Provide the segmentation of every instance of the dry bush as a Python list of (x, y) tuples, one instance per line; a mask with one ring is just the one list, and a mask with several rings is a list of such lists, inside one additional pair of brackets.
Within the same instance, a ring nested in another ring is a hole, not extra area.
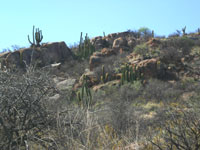
[(30, 143), (34, 143), (45, 147), (45, 139), (43, 143), (42, 137), (43, 133), (47, 127), (51, 125), (53, 120), (51, 117), (51, 111), (47, 109), (48, 97), (55, 93), (54, 88), (48, 78), (47, 74), (41, 72), (43, 71), (33, 71), (30, 67), (25, 74), (21, 75), (16, 74), (8, 72), (0, 72), (0, 98), (1, 96), (0, 103), (0, 149), (4, 150), (4, 149), (8, 150), (15, 149), (23, 149), (28, 148)]
[(187, 37), (174, 37), (176, 38), (171, 38), (164, 41), (162, 41), (162, 46), (161, 46), (162, 48), (160, 49), (166, 49), (164, 48), (172, 47), (180, 51), (181, 51), (182, 55), (188, 55), (190, 52), (192, 48), (195, 44), (193, 40)]
[(193, 109), (184, 109), (184, 107), (174, 108), (170, 111), (168, 115), (170, 115), (170, 119), (168, 120), (161, 126), (151, 131), (155, 132), (149, 134), (154, 135), (149, 138), (149, 143), (147, 144), (145, 149), (150, 150), (157, 150), (155, 149), (164, 150), (172, 150), (176, 149), (183, 150), (196, 150), (200, 148), (200, 132), (199, 134), (200, 128), (199, 111), (197, 111)]
[(149, 82), (145, 87), (143, 93), (144, 98), (148, 100), (154, 100), (154, 101), (167, 103), (172, 101), (175, 102), (183, 92), (173, 84), (163, 81), (155, 79), (153, 79), (149, 81)]

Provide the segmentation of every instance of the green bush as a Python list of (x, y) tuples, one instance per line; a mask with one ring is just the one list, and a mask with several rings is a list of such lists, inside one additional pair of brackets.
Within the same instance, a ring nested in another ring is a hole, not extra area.
[(142, 45), (137, 45), (134, 49), (133, 51), (134, 53), (142, 56), (146, 56), (148, 54), (148, 50), (149, 50), (147, 45), (145, 44), (140, 44)]
[(141, 27), (138, 31), (140, 33), (141, 37), (152, 37), (152, 32), (149, 28), (145, 27)]

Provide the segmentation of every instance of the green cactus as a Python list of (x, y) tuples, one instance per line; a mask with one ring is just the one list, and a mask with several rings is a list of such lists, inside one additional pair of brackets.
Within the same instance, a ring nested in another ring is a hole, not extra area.
[(109, 79), (109, 73), (106, 73), (105, 78), (106, 81), (110, 80)]
[(81, 90), (76, 93), (77, 94), (77, 98), (78, 100), (82, 105), (84, 108), (85, 106), (88, 107), (90, 105), (92, 98), (91, 92), (89, 87), (88, 86), (88, 81), (87, 76), (84, 75), (83, 77), (83, 81), (82, 85)]
[(105, 82), (105, 68), (103, 64), (102, 67), (102, 73), (101, 80), (104, 84)]
[(103, 36), (105, 37), (105, 32), (103, 32)]
[(130, 76), (129, 74), (130, 78), (130, 82), (133, 82), (134, 80), (134, 76), (133, 69), (130, 65), (130, 70), (129, 68), (130, 72)]
[(81, 58), (87, 58), (91, 55), (92, 55), (95, 50), (93, 45), (92, 45), (88, 36), (88, 35), (87, 33), (83, 42), (82, 32), (81, 31), (80, 40), (79, 47), (78, 56)]
[(182, 27), (183, 36), (186, 35), (186, 25), (183, 29)]
[(122, 86), (123, 85), (125, 81), (125, 68), (122, 68), (122, 72), (121, 81)]
[(104, 83), (108, 81), (109, 79), (109, 73), (105, 73), (105, 69), (104, 65), (102, 65), (102, 69), (101, 82)]
[(81, 92), (79, 91), (75, 94), (77, 94), (77, 98), (80, 103), (82, 98), (81, 97)]
[(32, 32), (33, 36), (33, 41), (32, 43), (30, 39), (28, 34), (28, 40), (31, 45), (31, 47), (35, 47), (33, 46), (39, 47), (40, 46), (40, 42), (41, 42), (43, 38), (42, 32), (43, 31), (39, 30), (39, 28), (36, 28), (36, 32), (34, 31), (35, 27), (34, 25), (33, 28), (33, 34)]
[(152, 30), (152, 38), (154, 38), (154, 30)]
[(199, 36), (200, 34), (200, 28), (197, 29)]
[(83, 51), (82, 50), (83, 40), (82, 36), (82, 32), (81, 31), (80, 39), (79, 48), (79, 52)]
[(135, 80), (139, 80), (143, 78), (143, 76), (142, 76), (140, 71), (138, 70), (136, 66), (135, 67), (134, 71), (133, 72), (133, 67), (131, 65), (125, 64), (125, 66), (122, 66), (121, 69), (122, 76), (121, 77), (121, 82), (122, 86), (125, 82), (131, 82), (132, 84)]
[(40, 46), (40, 43), (42, 40), (43, 39), (42, 30), (39, 30), (39, 28), (36, 28), (35, 37), (36, 42), (36, 46)]

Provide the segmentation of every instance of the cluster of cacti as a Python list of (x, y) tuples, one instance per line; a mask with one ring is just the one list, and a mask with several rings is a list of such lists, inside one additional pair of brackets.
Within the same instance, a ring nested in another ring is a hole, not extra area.
[(122, 66), (121, 71), (122, 74), (121, 79), (121, 84), (124, 84), (126, 82), (130, 82), (132, 83), (134, 81), (142, 78), (142, 73), (138, 70), (136, 66), (135, 67), (133, 71), (133, 67), (131, 65), (125, 64), (125, 66)]
[(29, 43), (30, 41), (31, 47), (37, 46), (35, 47), (39, 47), (40, 46), (40, 42), (41, 42), (43, 38), (42, 31), (38, 29), (40, 28), (36, 28), (36, 32), (34, 31), (35, 27), (33, 25), (33, 41), (32, 43), (29, 37), (29, 36), (28, 34), (28, 38)]
[(80, 90), (80, 91), (77, 92), (77, 98), (78, 100), (82, 105), (83, 106), (89, 107), (90, 103), (91, 103), (92, 97), (90, 89), (88, 86), (88, 80), (87, 76), (84, 75), (83, 77), (83, 81), (82, 86)]
[(102, 69), (101, 82), (104, 83), (108, 81), (108, 78), (109, 74), (107, 73), (105, 73), (105, 68), (103, 64)]
[(84, 41), (83, 40), (82, 33), (81, 31), (80, 40), (79, 47), (78, 56), (82, 58), (87, 58), (91, 55), (92, 55), (95, 50), (94, 46), (92, 45), (89, 38), (87, 34), (86, 35)]
[(183, 35), (186, 35), (186, 26), (183, 28), (182, 29)]

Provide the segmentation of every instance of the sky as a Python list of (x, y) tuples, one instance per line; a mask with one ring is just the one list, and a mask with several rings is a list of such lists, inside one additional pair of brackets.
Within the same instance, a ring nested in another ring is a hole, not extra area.
[(17, 45), (20, 47), (30, 47), (27, 36), (28, 35), (32, 36), (32, 31), (33, 25), (41, 30), (44, 36), (42, 43), (65, 41), (68, 46), (78, 43), (80, 36), (80, 31), (84, 34), (88, 33), (90, 38), (97, 36), (103, 36), (103, 31), (107, 36), (107, 34), (126, 31), (129, 29), (132, 30), (136, 30), (142, 27), (147, 27), (152, 30), (158, 35), (164, 35), (166, 36), (181, 29), (186, 25), (186, 32), (193, 32), (200, 28), (200, 0), (0, 0), (0, 52), (4, 49), (11, 48), (12, 45)]

